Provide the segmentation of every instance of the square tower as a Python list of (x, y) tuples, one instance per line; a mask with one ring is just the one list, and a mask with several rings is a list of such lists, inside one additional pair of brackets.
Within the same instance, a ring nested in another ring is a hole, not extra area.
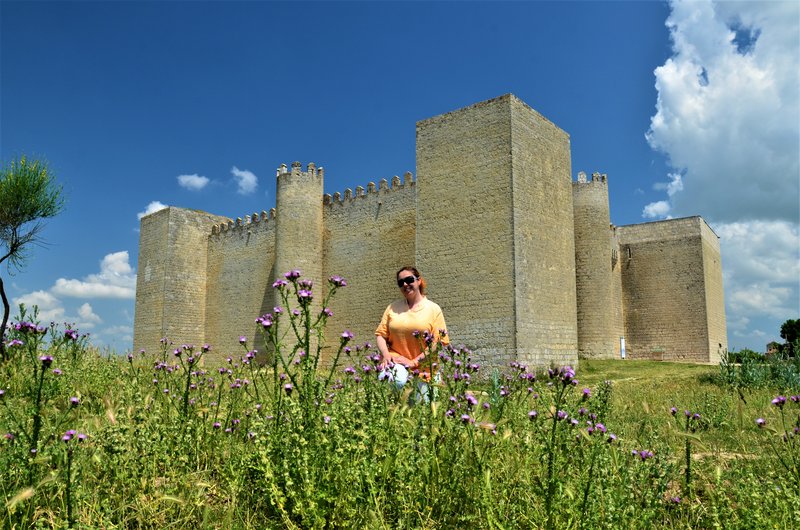
[(573, 364), (577, 362), (575, 257), (569, 135), (514, 96), (509, 94), (417, 123), (417, 264), (430, 285), (430, 297), (442, 306), (453, 340), (477, 348), (479, 357), (496, 365), (514, 360), (532, 365)]

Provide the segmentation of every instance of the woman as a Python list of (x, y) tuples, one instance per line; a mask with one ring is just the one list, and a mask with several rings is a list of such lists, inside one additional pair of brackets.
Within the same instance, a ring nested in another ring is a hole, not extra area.
[(429, 381), (431, 373), (435, 371), (430, 358), (426, 359), (425, 338), (426, 334), (432, 338), (432, 345), (439, 341), (445, 344), (449, 343), (445, 322), (441, 308), (425, 296), (426, 283), (415, 267), (404, 267), (396, 273), (397, 283), (404, 297), (390, 304), (385, 311), (376, 332), (376, 343), (381, 354), (380, 379), (392, 378), (400, 388), (404, 385), (408, 377), (408, 370), (418, 370), (422, 381)]

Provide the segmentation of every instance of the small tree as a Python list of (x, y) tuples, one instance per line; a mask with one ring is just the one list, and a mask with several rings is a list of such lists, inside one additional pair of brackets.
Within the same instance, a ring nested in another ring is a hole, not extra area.
[(785, 341), (783, 348), (784, 353), (789, 357), (793, 357), (797, 353), (795, 350), (795, 345), (800, 337), (800, 319), (787, 319), (781, 326), (780, 331), (780, 335)]
[[(0, 169), (0, 266), (5, 262), (9, 273), (22, 267), (27, 256), (27, 247), (38, 240), (43, 227), (42, 220), (56, 215), (62, 211), (64, 203), (62, 195), (62, 188), (56, 184), (53, 175), (44, 161), (30, 160), (23, 156)], [(2, 277), (0, 277), (0, 295), (3, 305), (2, 325), (0, 325), (0, 358), (4, 361), (8, 358), (4, 339), (10, 312), (10, 305), (4, 287)]]

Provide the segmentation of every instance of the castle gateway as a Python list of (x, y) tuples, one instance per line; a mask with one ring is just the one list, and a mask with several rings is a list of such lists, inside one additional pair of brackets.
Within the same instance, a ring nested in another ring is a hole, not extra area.
[(417, 122), (417, 179), (411, 175), (323, 196), (323, 168), (297, 163), (277, 169), (276, 209), (235, 220), (194, 210), (169, 207), (141, 219), (135, 317), (134, 348), (156, 351), (163, 336), (179, 344), (211, 344), (216, 360), (242, 352), (238, 337), (257, 337), (255, 319), (278, 305), (271, 284), (286, 271), (299, 268), (320, 292), (331, 274), (344, 276), (350, 285), (337, 294), (328, 328), (330, 336), (350, 328), (359, 342), (374, 341), (374, 330), (386, 305), (398, 296), (393, 275), (402, 266), (415, 263), (429, 283), (429, 296), (443, 308), (453, 343), (469, 346), (481, 363), (500, 366), (514, 360), (533, 366), (577, 363), (579, 358), (627, 358), (716, 363), (727, 346), (719, 239), (701, 217), (693, 217), (624, 226), (611, 226), (606, 175), (579, 176), (572, 182), (569, 135), (511, 94)]

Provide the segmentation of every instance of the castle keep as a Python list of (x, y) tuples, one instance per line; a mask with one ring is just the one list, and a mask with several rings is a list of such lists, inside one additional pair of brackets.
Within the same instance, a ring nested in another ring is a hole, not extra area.
[(442, 307), (453, 343), (469, 345), (483, 364), (500, 365), (514, 360), (533, 366), (577, 363), (579, 358), (621, 358), (716, 362), (727, 346), (719, 240), (702, 218), (694, 217), (623, 226), (611, 225), (606, 175), (581, 173), (572, 182), (569, 135), (511, 94), (417, 122), (417, 173), (338, 193), (323, 196), (324, 168), (296, 163), (278, 168), (275, 209), (234, 220), (194, 210), (169, 207), (141, 219), (135, 319), (134, 349), (157, 350), (162, 336), (178, 343), (210, 343), (217, 358), (240, 353), (239, 336), (256, 337), (255, 319), (278, 305), (271, 283), (284, 272), (296, 268), (313, 281), (319, 298), (327, 277), (337, 274), (347, 278), (349, 286), (337, 293), (328, 329), (332, 334), (351, 328), (359, 342), (374, 341), (374, 330), (385, 307), (399, 296), (393, 276), (401, 266), (415, 263), (429, 283), (429, 297)]

